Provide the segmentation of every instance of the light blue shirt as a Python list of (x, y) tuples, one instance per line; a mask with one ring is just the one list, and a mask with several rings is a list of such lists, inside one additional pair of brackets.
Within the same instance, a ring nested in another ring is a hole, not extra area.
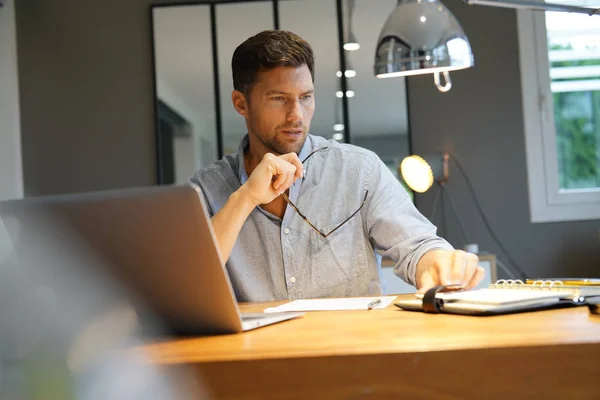
[[(450, 244), (436, 235), (436, 228), (415, 207), (404, 188), (375, 153), (365, 149), (316, 136), (309, 135), (299, 155), (301, 161), (315, 149), (325, 147), (330, 149), (315, 153), (304, 164), (305, 176), (294, 183), (289, 192), (289, 198), (312, 223), (323, 232), (327, 232), (343, 221), (359, 208), (368, 190), (368, 194), (362, 210), (329, 237), (324, 238), (316, 232), (288, 205), (282, 220), (259, 207), (254, 209), (244, 224), (226, 266), (238, 302), (310, 298), (379, 295), (383, 292), (380, 270), (381, 256), (389, 256), (395, 263), (395, 274), (409, 284), (415, 285), (416, 266), (422, 255), (433, 249), (452, 249)], [(244, 184), (248, 178), (244, 163), (244, 151), (248, 145), (247, 134), (240, 144), (237, 154), (227, 155), (223, 159), (200, 170), (189, 180), (201, 187), (210, 215), (214, 215), (224, 206), (230, 195)]]

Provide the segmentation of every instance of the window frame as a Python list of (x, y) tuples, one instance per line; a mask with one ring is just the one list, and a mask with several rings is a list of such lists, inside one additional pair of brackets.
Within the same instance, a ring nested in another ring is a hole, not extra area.
[(531, 223), (592, 220), (600, 218), (600, 188), (593, 189), (561, 190), (559, 186), (558, 159), (556, 148), (556, 134), (552, 96), (545, 16), (545, 12), (522, 9), (517, 9), (517, 18), (524, 126), (530, 214)]

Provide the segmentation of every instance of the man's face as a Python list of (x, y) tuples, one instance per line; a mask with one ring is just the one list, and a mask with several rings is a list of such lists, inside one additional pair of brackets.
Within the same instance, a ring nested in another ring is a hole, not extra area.
[(266, 151), (282, 154), (294, 152), (299, 153), (303, 146), (306, 139), (315, 108), (314, 93), (314, 87), (308, 66), (304, 65), (299, 67), (277, 67), (273, 69), (259, 72), (256, 83), (250, 90), (248, 100), (239, 92), (234, 92), (233, 97), (234, 105), (239, 113), (245, 117), (250, 135), (264, 146)]

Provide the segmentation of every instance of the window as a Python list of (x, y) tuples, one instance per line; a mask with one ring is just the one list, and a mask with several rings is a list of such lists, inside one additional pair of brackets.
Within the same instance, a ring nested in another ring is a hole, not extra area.
[(533, 222), (573, 221), (577, 220), (600, 219), (600, 16), (571, 13), (518, 10), (519, 44), (520, 49), (522, 88), (531, 218)]

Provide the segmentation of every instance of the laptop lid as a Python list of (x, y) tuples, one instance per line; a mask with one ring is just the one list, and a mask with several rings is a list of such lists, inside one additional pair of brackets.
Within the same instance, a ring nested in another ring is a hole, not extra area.
[(132, 295), (131, 299), (140, 311), (148, 310), (173, 332), (182, 334), (221, 333), (242, 332), (241, 318), (233, 290), (220, 255), (210, 218), (198, 188), (186, 185), (135, 188), (78, 194), (29, 198), (0, 202), (0, 215), (10, 216), (20, 221), (21, 225), (33, 227), (42, 220), (56, 233), (68, 231), (71, 236), (101, 261), (102, 268), (106, 268)]

